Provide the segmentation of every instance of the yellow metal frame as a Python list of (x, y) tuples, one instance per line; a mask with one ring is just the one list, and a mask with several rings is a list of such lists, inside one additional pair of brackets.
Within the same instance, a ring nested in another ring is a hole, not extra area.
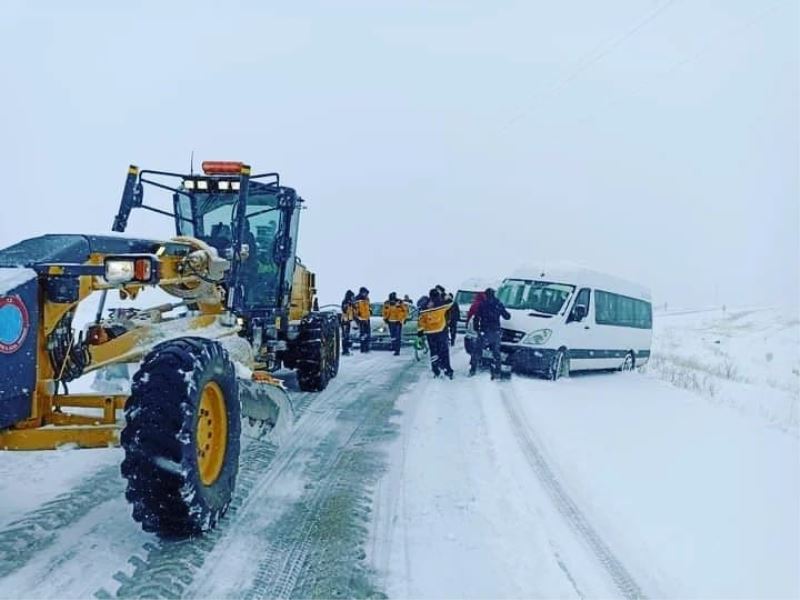
[(290, 302), (289, 319), (293, 321), (301, 319), (314, 309), (314, 304), (316, 297), (316, 279), (315, 274), (308, 270), (302, 263), (298, 262), (295, 266)]
[[(38, 331), (36, 364), (37, 382), (31, 397), (31, 417), (8, 429), (0, 431), (0, 450), (47, 450), (68, 444), (88, 448), (118, 445), (120, 426), (117, 411), (123, 410), (128, 395), (78, 394), (56, 395), (58, 374), (51, 363), (47, 350), (47, 339), (67, 312), (73, 309), (95, 291), (117, 289), (124, 298), (134, 298), (143, 288), (143, 284), (125, 284), (121, 286), (111, 286), (101, 277), (86, 275), (79, 277), (78, 301), (62, 303), (40, 300), (40, 320)], [(137, 362), (155, 344), (166, 339), (158, 327), (145, 324), (134, 328), (115, 338), (91, 346), (91, 362), (85, 367), (84, 374), (112, 364)], [(179, 267), (181, 257), (166, 255), (161, 251), (157, 254), (159, 262), (159, 285), (190, 284), (195, 281), (194, 277), (181, 275)], [(183, 330), (199, 333), (217, 322), (224, 309), (219, 303), (215, 305), (204, 300), (200, 305), (200, 314), (186, 320)], [(215, 330), (206, 333), (209, 338), (218, 338), (239, 333), (238, 325)], [(93, 254), (85, 264), (92, 266), (103, 265), (105, 255)], [(55, 276), (63, 273), (64, 267), (56, 265), (49, 268), (49, 274)], [(94, 410), (98, 415), (82, 414), (68, 411), (68, 409)]]
[[(48, 411), (39, 418), (33, 418), (18, 424), (12, 429), (0, 431), (0, 449), (9, 450), (45, 450), (71, 444), (86, 448), (103, 447), (118, 445), (119, 428), (117, 424), (116, 411), (123, 409), (127, 399), (127, 395), (72, 394), (51, 396)], [(63, 412), (63, 408), (99, 409), (103, 413), (95, 416)]]

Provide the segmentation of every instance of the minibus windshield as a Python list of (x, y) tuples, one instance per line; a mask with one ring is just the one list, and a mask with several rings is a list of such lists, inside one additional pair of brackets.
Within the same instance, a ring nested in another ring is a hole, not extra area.
[(471, 304), (474, 300), (478, 292), (472, 291), (459, 290), (455, 297), (455, 302), (460, 305)]
[(557, 314), (574, 291), (575, 286), (567, 284), (540, 281), (520, 280), (511, 279), (504, 282), (497, 293), (499, 300), (509, 309), (529, 310), (548, 315), (553, 315)]

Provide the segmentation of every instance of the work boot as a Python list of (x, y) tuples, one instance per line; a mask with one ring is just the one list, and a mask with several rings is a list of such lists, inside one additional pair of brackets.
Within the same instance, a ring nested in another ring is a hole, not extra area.
[(394, 355), (397, 356), (401, 355), (399, 350), (395, 350), (397, 351), (394, 351)]
[(446, 373), (447, 377), (451, 380), (453, 380), (454, 374), (455, 373), (451, 370)]
[(476, 368), (474, 367), (470, 367), (468, 375), (471, 377), (475, 376), (476, 372)]

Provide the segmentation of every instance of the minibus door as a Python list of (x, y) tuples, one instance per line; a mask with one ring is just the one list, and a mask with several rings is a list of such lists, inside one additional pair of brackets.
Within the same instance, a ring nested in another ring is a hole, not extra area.
[(590, 303), (591, 289), (582, 287), (577, 294), (566, 320), (564, 331), (564, 345), (569, 349), (571, 369), (576, 370), (592, 369), (598, 367), (594, 358), (596, 347), (594, 343), (597, 333), (590, 309)]

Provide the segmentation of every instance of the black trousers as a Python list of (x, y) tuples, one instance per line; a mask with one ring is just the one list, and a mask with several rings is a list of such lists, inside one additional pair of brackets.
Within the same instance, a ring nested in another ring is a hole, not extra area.
[(470, 361), (471, 369), (476, 370), (480, 363), (484, 350), (488, 348), (492, 354), (492, 370), (495, 374), (499, 374), (501, 370), (501, 353), (500, 349), (501, 335), (500, 330), (488, 330), (478, 334)]
[(388, 325), (391, 338), (391, 348), (394, 352), (399, 353), (401, 346), (402, 327), (402, 323), (398, 321), (389, 321)]
[(369, 319), (365, 320), (360, 320), (358, 321), (360, 336), (359, 335), (360, 343), (360, 350), (362, 353), (369, 352), (370, 348), (371, 338), (371, 325)]
[(451, 320), (448, 325), (449, 330), (450, 346), (454, 346), (456, 341), (458, 325), (458, 321)]
[(352, 345), (350, 334), (351, 332), (351, 321), (343, 321), (341, 325), (342, 332), (341, 330), (342, 349), (343, 353), (349, 353)]
[(431, 365), (433, 373), (438, 376), (442, 372), (449, 374), (453, 372), (450, 364), (449, 347), (449, 333), (446, 328), (442, 331), (437, 333), (426, 333), (431, 355)]

